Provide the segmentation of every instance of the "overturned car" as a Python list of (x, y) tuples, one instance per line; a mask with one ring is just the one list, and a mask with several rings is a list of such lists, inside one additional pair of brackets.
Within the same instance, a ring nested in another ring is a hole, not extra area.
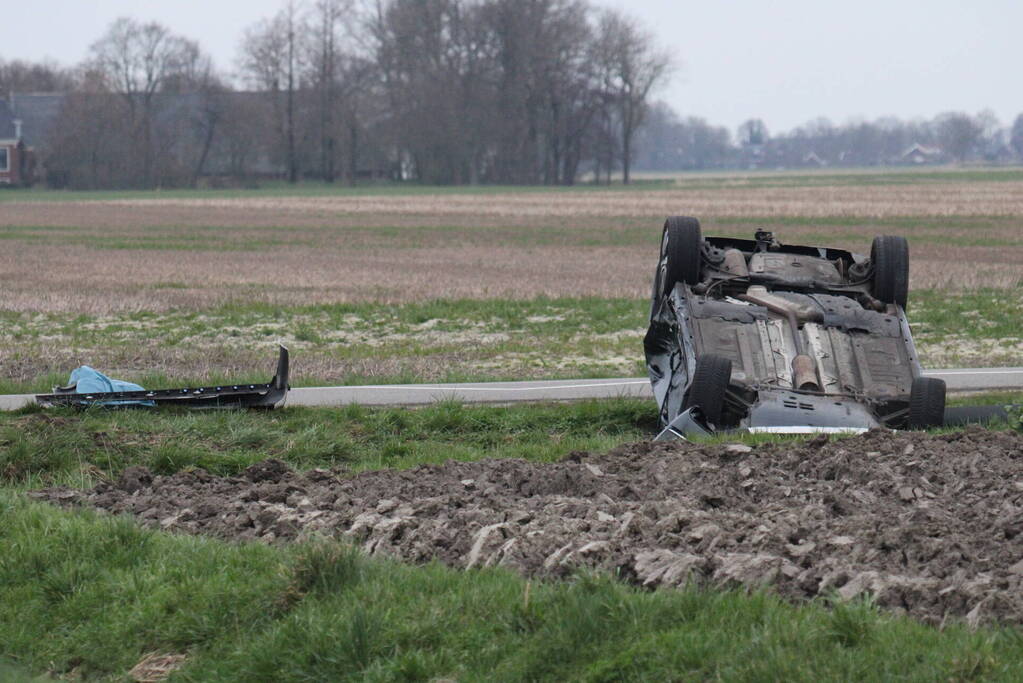
[(646, 361), (663, 428), (659, 441), (726, 430), (788, 433), (861, 431), (877, 426), (917, 429), (942, 425), (945, 409), (945, 385), (942, 380), (923, 376), (905, 314), (909, 273), (908, 245), (903, 237), (876, 236), (869, 257), (835, 248), (783, 245), (770, 232), (757, 231), (753, 240), (702, 236), (698, 219), (678, 216), (665, 221), (653, 287), (649, 329), (644, 340)]

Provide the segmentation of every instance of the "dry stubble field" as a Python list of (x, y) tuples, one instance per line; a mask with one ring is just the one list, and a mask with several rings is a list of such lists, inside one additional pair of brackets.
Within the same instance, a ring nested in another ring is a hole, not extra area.
[[(346, 192), (280, 197), (257, 191), (229, 196), (194, 194), (171, 197), (63, 195), (56, 201), (38, 201), (39, 192), (0, 202), (0, 286), (3, 292), (2, 379), (27, 386), (82, 361), (130, 376), (173, 374), (199, 379), (239, 372), (261, 362), (278, 337), (297, 349), (297, 383), (627, 374), (638, 373), (644, 304), (662, 218), (675, 212), (700, 216), (707, 234), (749, 235), (757, 227), (773, 228), (783, 241), (826, 244), (864, 251), (875, 233), (906, 234), (912, 248), (912, 279), (924, 356), (930, 365), (1011, 363), (1023, 353), (1023, 343), (1009, 320), (989, 320), (1007, 298), (1009, 318), (1020, 309), (1023, 278), (1023, 176), (934, 174), (909, 182), (899, 176), (858, 184), (841, 175), (754, 182), (738, 177), (714, 183), (681, 181), (648, 189), (545, 192), (522, 190), (353, 194)], [(964, 329), (954, 329), (939, 305), (954, 298)]]

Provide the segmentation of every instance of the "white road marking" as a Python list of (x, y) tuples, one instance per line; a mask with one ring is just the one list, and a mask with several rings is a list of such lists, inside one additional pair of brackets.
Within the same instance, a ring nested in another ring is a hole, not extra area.
[[(379, 406), (398, 405), (421, 405), (443, 400), (458, 400), (468, 403), (504, 403), (538, 401), (560, 401), (624, 397), (648, 398), (653, 396), (649, 382), (646, 378), (613, 378), (609, 379), (407, 385), (372, 385), (329, 387), (302, 387), (294, 389), (288, 395), (287, 404), (294, 406), (336, 406), (354, 403)], [(924, 375), (945, 378), (951, 391), (1002, 391), (1023, 390), (1023, 368), (948, 369), (927, 370)], [(0, 395), (0, 410), (11, 411), (34, 403), (34, 395)]]

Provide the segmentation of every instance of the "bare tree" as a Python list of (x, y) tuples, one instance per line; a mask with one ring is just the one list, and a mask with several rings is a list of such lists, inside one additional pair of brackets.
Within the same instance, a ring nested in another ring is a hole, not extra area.
[(1023, 114), (1019, 114), (1015, 119), (1010, 132), (1010, 144), (1012, 148), (1019, 157), (1023, 158)]
[(616, 10), (606, 10), (600, 17), (598, 32), (598, 56), (603, 62), (604, 88), (616, 110), (620, 132), (623, 183), (628, 184), (630, 180), (630, 170), (633, 154), (633, 141), (636, 131), (642, 124), (649, 108), (649, 96), (652, 90), (666, 80), (672, 66), (672, 58), (666, 53), (655, 49), (653, 37), (632, 18)]
[(573, 183), (597, 106), (593, 75), (595, 71), (590, 50), (592, 36), (589, 5), (577, 0), (493, 0), (484, 4), (485, 27), (492, 41), (493, 76), (496, 86), (491, 97), (492, 105), (500, 115), (489, 127), (488, 136), (492, 138), (497, 151), (493, 174), (500, 183)]
[(66, 92), (72, 90), (76, 84), (76, 80), (72, 71), (50, 61), (34, 62), (19, 60), (5, 61), (0, 58), (0, 95), (15, 92), (29, 93), (34, 92)]
[(204, 173), (217, 134), (229, 110), (226, 98), (230, 88), (209, 70), (198, 83), (197, 93), (198, 104), (192, 116), (193, 129), (199, 139), (199, 153), (194, 163), (191, 181), (193, 187), (198, 186), (199, 180)]
[(315, 124), (319, 157), (319, 175), (327, 182), (333, 182), (337, 177), (339, 156), (347, 160), (341, 172), (349, 184), (354, 185), (357, 179), (361, 138), (363, 111), (376, 94), (376, 65), (355, 35), (355, 30), (360, 26), (359, 18), (353, 10), (353, 0), (316, 0), (308, 16), (303, 38), (305, 53), (306, 81), (311, 89), (315, 103)]
[(283, 9), (271, 19), (261, 21), (246, 31), (241, 48), (240, 66), (244, 75), (256, 88), (270, 93), (273, 100), (277, 122), (278, 134), (283, 143), (288, 179), (292, 184), (298, 180), (298, 158), (296, 146), (296, 91), (298, 84), (300, 62), (298, 14), (299, 8), (297, 0), (288, 0)]
[(112, 24), (102, 38), (91, 46), (93, 70), (103, 78), (108, 88), (122, 97), (127, 107), (130, 128), (142, 153), (142, 179), (145, 186), (153, 186), (156, 144), (153, 134), (156, 95), (169, 81), (195, 71), (203, 56), (196, 43), (173, 34), (164, 26), (155, 22), (141, 23), (129, 18), (120, 18)]
[(541, 129), (546, 145), (542, 179), (544, 183), (570, 185), (574, 183), (583, 155), (588, 153), (585, 147), (589, 132), (594, 124), (597, 114), (607, 103), (606, 93), (602, 91), (593, 31), (588, 15), (591, 11), (589, 6), (580, 2), (551, 3), (550, 16), (544, 21), (537, 81), (541, 84), (543, 121)]
[(481, 10), (481, 3), (474, 0), (395, 0), (387, 4), (379, 3), (371, 25), (374, 41), (374, 53), (388, 101), (388, 117), (398, 156), (411, 158), (418, 179), (438, 183), (462, 183), (476, 181), (487, 132), (494, 124), (489, 107), (493, 105), (491, 41)]
[(636, 23), (617, 12), (599, 12), (586, 0), (376, 0), (374, 16), (362, 24), (352, 10), (353, 0), (287, 0), (278, 14), (249, 28), (239, 52), (239, 69), (252, 88), (250, 113), (239, 118), (243, 98), (231, 98), (196, 43), (174, 36), (163, 26), (120, 19), (94, 47), (87, 82), (94, 93), (116, 93), (137, 160), (128, 154), (126, 163), (142, 166), (124, 178), (141, 178), (144, 184), (175, 182), (197, 184), (210, 167), (241, 170), (265, 159), (246, 147), (240, 135), (266, 125), (273, 134), (252, 136), (271, 139), (270, 162), (282, 164), (293, 183), (308, 169), (329, 182), (342, 174), (354, 184), (364, 148), (380, 167), (382, 157), (424, 181), (439, 183), (494, 182), (572, 184), (585, 160), (599, 158), (601, 169), (623, 168), (625, 182), (629, 182), (636, 134), (647, 114), (649, 94), (667, 75), (672, 60), (656, 50)]
[(695, 117), (681, 118), (665, 102), (659, 102), (652, 106), (646, 122), (639, 130), (636, 143), (637, 153), (636, 168), (661, 171), (718, 168), (725, 167), (733, 157), (729, 131), (725, 128), (712, 126), (702, 119)]
[(138, 179), (132, 177), (133, 169), (124, 161), (130, 157), (134, 147), (132, 140), (124, 135), (122, 122), (128, 115), (128, 108), (124, 100), (108, 94), (94, 91), (90, 92), (72, 92), (64, 100), (52, 128), (53, 132), (46, 145), (42, 158), (46, 171), (46, 185), (55, 188), (91, 189), (135, 186)]
[(371, 108), (376, 100), (375, 86), (377, 79), (378, 71), (373, 61), (358, 54), (349, 54), (344, 56), (339, 69), (340, 81), (338, 100), (344, 132), (344, 148), (347, 161), (345, 172), (346, 181), (351, 186), (356, 186), (359, 166), (363, 146), (362, 133), (367, 109)]
[(956, 160), (962, 162), (974, 151), (981, 137), (983, 130), (980, 124), (967, 114), (958, 112), (949, 112), (938, 117), (935, 121), (939, 140), (944, 150)]
[(761, 119), (749, 119), (740, 125), (737, 131), (737, 136), (740, 144), (744, 146), (755, 146), (765, 144), (769, 138), (767, 127)]
[(316, 0), (308, 17), (304, 40), (307, 56), (305, 60), (309, 73), (309, 81), (316, 96), (320, 165), (320, 176), (327, 182), (333, 182), (336, 176), (337, 133), (335, 114), (338, 108), (338, 79), (341, 71), (343, 31), (347, 28), (344, 19), (351, 14), (352, 5), (351, 0)]

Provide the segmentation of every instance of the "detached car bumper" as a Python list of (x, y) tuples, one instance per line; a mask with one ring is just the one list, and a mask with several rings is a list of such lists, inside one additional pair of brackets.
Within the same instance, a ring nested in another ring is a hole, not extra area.
[(128, 406), (165, 406), (172, 405), (190, 408), (253, 408), (272, 409), (283, 405), (289, 390), (290, 356), (288, 349), (280, 344), (275, 376), (266, 384), (244, 384), (150, 390), (79, 393), (76, 386), (56, 388), (53, 393), (36, 395), (36, 402), (43, 406), (69, 406), (78, 407), (101, 406), (107, 407)]

